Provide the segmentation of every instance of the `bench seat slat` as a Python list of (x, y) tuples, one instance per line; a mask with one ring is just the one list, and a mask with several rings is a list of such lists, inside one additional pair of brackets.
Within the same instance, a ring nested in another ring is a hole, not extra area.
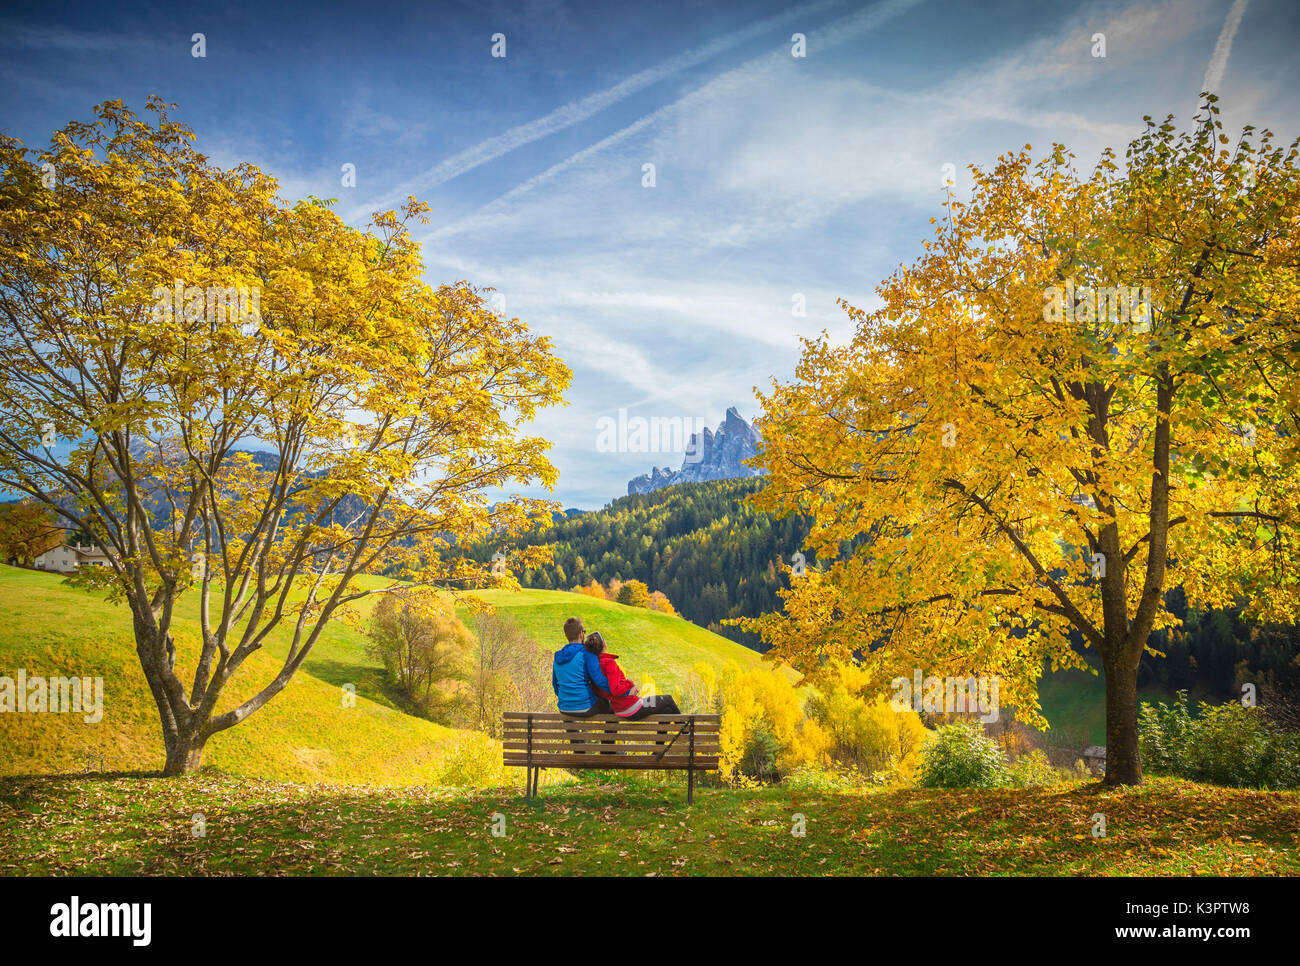
[[(632, 746), (675, 747), (679, 746), (690, 747), (690, 735), (660, 738), (653, 736), (604, 736), (597, 734), (593, 735), (559, 736), (554, 738), (540, 739), (536, 736), (530, 741), (523, 737), (503, 739), (503, 745), (510, 750), (526, 750), (531, 746), (532, 750), (563, 749), (576, 743), (593, 744), (603, 744), (610, 749), (619, 749)], [(693, 743), (697, 750), (719, 747), (720, 741), (718, 736), (707, 737), (696, 735)]]
[[(535, 730), (530, 733), (525, 730), (508, 729), (502, 735), (502, 740), (528, 740), (530, 736), (534, 740), (559, 740), (572, 737), (617, 736), (635, 738), (639, 740), (657, 740), (661, 737), (670, 738), (680, 733), (683, 738), (689, 738), (690, 732), (676, 727), (659, 729), (637, 729), (639, 730), (606, 728), (557, 730)], [(703, 738), (716, 739), (721, 733), (716, 730), (711, 731), (694, 731), (697, 741)]]
[[(576, 755), (551, 756), (544, 762), (533, 761), (533, 766), (545, 768), (589, 769), (610, 769), (614, 768), (652, 770), (686, 770), (691, 768), (689, 757), (671, 756), (663, 759), (592, 755)], [(714, 757), (703, 757), (696, 755), (693, 770), (702, 771), (718, 770), (718, 759)], [(504, 765), (524, 767), (528, 764), (526, 756), (515, 759), (507, 757)]]
[(535, 725), (539, 723), (559, 723), (610, 722), (629, 725), (653, 722), (666, 722), (687, 723), (693, 719), (700, 724), (720, 722), (721, 716), (716, 714), (700, 715), (655, 715), (651, 718), (630, 722), (615, 715), (596, 715), (580, 717), (569, 717), (556, 712), (539, 713), (505, 712), (504, 719), (508, 722), (518, 722), (525, 723), (531, 718)]
[[(678, 737), (674, 742), (671, 738), (660, 740), (624, 736), (620, 739), (591, 735), (540, 741), (536, 737), (530, 742), (524, 739), (509, 739), (503, 742), (504, 749), (526, 751), (530, 748), (535, 752), (564, 750), (579, 744), (601, 745), (610, 750), (627, 750), (637, 748), (653, 748), (657, 749), (682, 747), (689, 748), (691, 743), (689, 736)], [(716, 749), (721, 744), (717, 738), (709, 740), (696, 736), (694, 743), (697, 752)]]
[[(673, 731), (688, 731), (690, 725), (673, 722), (646, 724), (639, 722), (635, 724), (616, 724), (612, 722), (598, 722), (594, 724), (534, 724), (532, 728), (533, 735), (540, 735), (544, 732), (553, 735), (570, 731), (613, 731), (626, 732), (633, 736), (640, 732)], [(693, 729), (697, 735), (715, 735), (723, 729), (715, 724), (696, 724)], [(526, 735), (529, 731), (528, 725), (506, 724), (506, 733)]]
[[(612, 726), (632, 728), (671, 725), (681, 727), (691, 723), (688, 719), (664, 716), (649, 716), (635, 720), (606, 716), (599, 717), (566, 719), (555, 718), (537, 719), (532, 720), (533, 729), (578, 726)], [(527, 719), (509, 719), (503, 725), (508, 728), (526, 728), (529, 723)], [(697, 728), (720, 727), (720, 720), (707, 720), (693, 722)]]
[[(539, 741), (567, 741), (574, 737), (579, 741), (609, 740), (653, 742), (664, 741), (672, 741), (674, 737), (679, 741), (690, 741), (690, 732), (680, 734), (675, 731), (670, 731), (665, 735), (650, 731), (620, 733), (601, 731), (581, 731), (569, 732), (557, 731), (525, 733), (509, 731), (500, 736), (501, 741), (528, 741), (531, 737), (534, 745)], [(720, 736), (718, 732), (703, 733), (695, 731), (695, 744), (704, 741), (718, 741)]]
[[(675, 757), (690, 757), (690, 746), (681, 747), (681, 743), (674, 745), (601, 745), (594, 741), (589, 744), (573, 745), (550, 745), (543, 749), (533, 744), (533, 759), (539, 759), (561, 754), (568, 754), (574, 751), (607, 751), (611, 754), (630, 755), (657, 755), (661, 753)], [(528, 745), (511, 742), (506, 748), (507, 753), (528, 755)], [(695, 757), (718, 754), (718, 744), (705, 749), (695, 744)]]

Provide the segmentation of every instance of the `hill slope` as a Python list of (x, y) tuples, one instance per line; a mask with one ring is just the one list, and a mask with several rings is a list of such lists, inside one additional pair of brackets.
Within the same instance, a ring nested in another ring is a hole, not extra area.
[(566, 617), (579, 616), (588, 632), (599, 631), (627, 674), (639, 683), (646, 675), (654, 679), (658, 693), (668, 693), (681, 688), (686, 675), (697, 661), (709, 664), (720, 672), (729, 664), (743, 670), (763, 664), (760, 654), (678, 617), (565, 591), (530, 590), (519, 592), (485, 591), (478, 594), (501, 613), (513, 617), (530, 636), (549, 649), (559, 648), (564, 642), (562, 627)]
[[(91, 758), (97, 771), (154, 771), (162, 766), (163, 750), (155, 706), (138, 663), (126, 608), (63, 585), (59, 576), (0, 565), (0, 675), (74, 675), (104, 678), (104, 720), (90, 725), (77, 714), (0, 713), (0, 774), (52, 774), (85, 771)], [(403, 713), (385, 694), (383, 671), (365, 651), (365, 637), (344, 626), (331, 625), (287, 690), (238, 727), (215, 736), (205, 750), (204, 763), (246, 777), (342, 784), (367, 783), (401, 785), (438, 783), (459, 754), (485, 749), (484, 736), (441, 726)], [(544, 645), (556, 645), (564, 618), (577, 613), (591, 629), (604, 629), (632, 674), (653, 676), (660, 692), (678, 686), (694, 663), (703, 660), (720, 669), (728, 662), (744, 667), (758, 663), (757, 654), (679, 619), (567, 593), (527, 591), (515, 594), (488, 592), (488, 600), (515, 618)], [(227, 691), (222, 710), (251, 694), (273, 675), (289, 635), (282, 629), (263, 652), (253, 655)], [(197, 600), (191, 595), (179, 605), (176, 634), (182, 661), (197, 654)], [(343, 684), (356, 686), (356, 707), (343, 707)]]
[[(0, 774), (85, 772), (90, 758), (98, 771), (156, 770), (162, 766), (163, 750), (156, 709), (137, 659), (127, 610), (61, 584), (59, 576), (0, 566), (0, 673), (13, 677), (21, 667), (29, 674), (98, 676), (104, 679), (103, 721), (90, 725), (78, 714), (0, 713)], [(205, 751), (204, 763), (244, 776), (337, 783), (411, 784), (436, 781), (448, 758), (464, 741), (480, 738), (409, 716), (391, 707), (382, 694), (379, 670), (366, 662), (362, 640), (346, 628), (333, 626), (313, 655), (312, 662), (279, 697), (238, 727), (214, 737)], [(281, 634), (268, 651), (253, 655), (228, 689), (223, 709), (250, 695), (273, 676), (286, 635)], [(196, 655), (197, 627), (191, 598), (180, 609), (176, 632), (182, 658)], [(357, 686), (356, 707), (344, 708), (340, 685), (348, 680)]]

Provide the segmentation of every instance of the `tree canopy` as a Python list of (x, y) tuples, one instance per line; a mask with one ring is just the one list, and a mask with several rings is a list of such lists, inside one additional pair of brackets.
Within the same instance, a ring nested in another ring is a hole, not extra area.
[[(112, 566), (80, 579), (101, 584), (129, 605), (144, 671), (158, 704), (171, 772), (194, 768), (205, 740), (253, 713), (288, 684), (330, 618), (345, 616), (361, 598), (393, 588), (356, 583), (361, 574), (385, 572), (417, 586), (458, 589), (495, 579), (479, 563), (439, 553), (448, 541), (519, 529), (554, 509), (548, 502), (516, 497), (488, 503), (492, 489), (556, 481), (546, 442), (523, 431), (538, 409), (561, 402), (570, 372), (521, 320), (497, 316), (468, 282), (429, 286), (410, 227), (428, 208), (412, 199), (398, 212), (381, 212), (364, 231), (349, 226), (320, 199), (284, 203), (271, 176), (246, 163), (223, 171), (194, 149), (195, 136), (154, 97), (143, 119), (116, 101), (98, 106), (94, 123), (71, 122), (38, 154), (7, 136), (0, 143), (0, 485), (45, 505), (112, 555)], [(293, 628), (280, 673), (234, 707), (217, 707), (227, 682), (281, 623)], [(202, 637), (197, 654), (178, 656), (170, 630), (174, 607), (182, 594), (199, 595)]]
[[(1108, 781), (1138, 782), (1135, 680), (1149, 633), (1173, 623), (1162, 592), (1180, 583), (1193, 606), (1222, 607), (1245, 598), (1249, 617), (1293, 623), (1300, 615), (1297, 543), (1300, 428), (1300, 267), (1298, 145), (1276, 146), (1269, 132), (1246, 127), (1234, 145), (1222, 130), (1213, 96), (1206, 115), (1191, 133), (1150, 119), (1120, 164), (1109, 150), (1090, 173), (1080, 173), (1066, 148), (1057, 144), (1035, 163), (1029, 146), (973, 173), (973, 196), (938, 223), (920, 258), (879, 285), (880, 307), (870, 312), (842, 303), (857, 327), (848, 345), (808, 339), (794, 379), (764, 395), (762, 464), (771, 482), (752, 498), (761, 509), (813, 517), (808, 544), (827, 565), (793, 581), (781, 612), (739, 622), (772, 644), (772, 655), (811, 675), (830, 662), (858, 658), (880, 686), (899, 674), (1000, 675), (1006, 701), (1040, 724), (1035, 682), (1046, 667), (1081, 665), (1072, 634), (1099, 655), (1107, 680)], [(837, 547), (856, 539), (855, 552), (836, 558)]]

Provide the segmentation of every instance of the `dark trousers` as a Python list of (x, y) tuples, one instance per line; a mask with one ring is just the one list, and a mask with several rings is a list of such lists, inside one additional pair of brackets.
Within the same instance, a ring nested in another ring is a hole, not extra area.
[(611, 708), (607, 699), (603, 698), (598, 698), (595, 704), (591, 707), (587, 709), (579, 711), (575, 711), (560, 709), (560, 713), (566, 716), (576, 718), (586, 718), (601, 714), (611, 714)]
[[(595, 704), (586, 710), (578, 711), (570, 711), (561, 709), (561, 713), (567, 716), (575, 718), (587, 718), (602, 714), (611, 714), (612, 710), (607, 699), (603, 698), (598, 698)], [(569, 739), (570, 744), (578, 744), (589, 743), (589, 737), (575, 737)], [(566, 734), (573, 735), (590, 735), (590, 732), (580, 732), (574, 729), (566, 729)], [(575, 754), (587, 754), (586, 750), (575, 750)]]
[(642, 699), (642, 705), (632, 714), (622, 718), (627, 721), (636, 721), (654, 715), (680, 715), (681, 713), (675, 701), (671, 695), (661, 695), (657, 694)]

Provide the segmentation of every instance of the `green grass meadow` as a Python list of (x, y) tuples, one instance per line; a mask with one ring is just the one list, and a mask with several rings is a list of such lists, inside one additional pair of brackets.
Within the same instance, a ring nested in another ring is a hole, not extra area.
[[(520, 788), (470, 792), (426, 787), (348, 788), (254, 781), (203, 773), (167, 782), (132, 776), (4, 780), (0, 791), (0, 875), (620, 875), (647, 876), (785, 875), (1099, 876), (1300, 875), (1300, 795), (1212, 787), (1159, 778), (1137, 788), (1110, 790), (1090, 781), (1044, 789), (941, 791), (901, 789), (827, 793), (777, 786), (760, 789), (698, 788), (694, 807), (686, 807), (682, 779), (586, 782), (525, 799)], [(1107, 815), (1106, 836), (1092, 835), (1093, 814)]]

